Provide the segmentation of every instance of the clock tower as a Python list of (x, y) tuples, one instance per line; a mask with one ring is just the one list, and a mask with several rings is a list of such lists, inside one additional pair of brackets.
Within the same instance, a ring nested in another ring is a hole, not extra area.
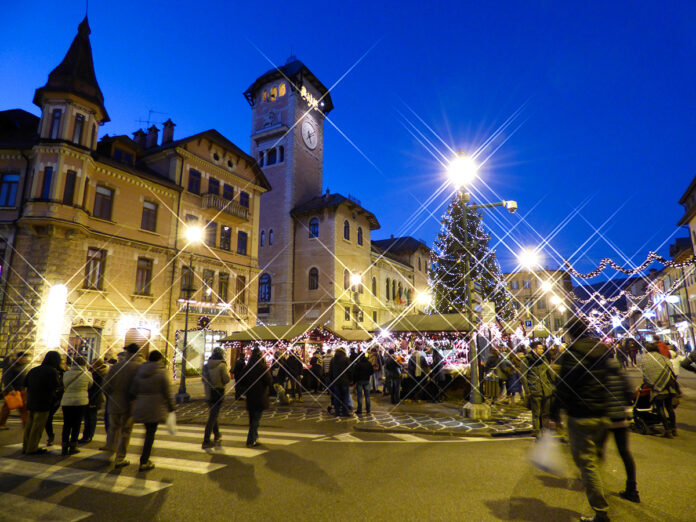
[(328, 90), (305, 65), (294, 57), (290, 57), (285, 65), (269, 70), (258, 78), (244, 93), (252, 109), (251, 154), (256, 159), (271, 184), (272, 190), (261, 195), (259, 241), (259, 265), (261, 272), (259, 283), (259, 320), (266, 324), (291, 325), (297, 319), (293, 317), (294, 223), (290, 213), (296, 207), (322, 194), (324, 116), (334, 108)]

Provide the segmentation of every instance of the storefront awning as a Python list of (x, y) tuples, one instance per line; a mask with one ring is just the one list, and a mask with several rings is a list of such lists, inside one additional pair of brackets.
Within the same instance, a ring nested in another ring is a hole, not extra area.
[(301, 337), (309, 337), (309, 333), (315, 330), (325, 331), (335, 336), (347, 341), (365, 341), (371, 339), (372, 336), (367, 332), (363, 330), (342, 330), (322, 327), (318, 327), (314, 324), (308, 323), (299, 323), (294, 325), (258, 326), (242, 331), (233, 333), (229, 336), (221, 339), (221, 342), (240, 342), (263, 341), (289, 341)]
[(452, 314), (434, 314), (430, 315), (420, 314), (416, 314), (397, 318), (390, 322), (384, 324), (379, 328), (383, 331), (396, 332), (428, 333), (426, 332), (462, 332), (471, 330), (470, 324), (464, 314), (454, 313)]

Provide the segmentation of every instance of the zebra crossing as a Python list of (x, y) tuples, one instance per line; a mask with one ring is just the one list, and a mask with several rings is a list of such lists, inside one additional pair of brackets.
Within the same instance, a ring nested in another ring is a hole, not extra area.
[[(0, 459), (0, 477), (13, 476), (45, 481), (132, 497), (144, 497), (171, 487), (173, 482), (150, 478), (155, 472), (144, 473), (138, 472), (137, 466), (145, 432), (144, 427), (136, 425), (133, 429), (127, 458), (132, 462), (127, 468), (115, 471), (110, 464), (113, 454), (96, 449), (104, 444), (106, 437), (103, 432), (98, 432), (89, 445), (81, 446), (79, 453), (65, 457), (60, 455), (61, 449), (59, 444), (48, 448), (48, 454), (38, 457), (21, 456), (22, 443), (11, 443), (0, 446), (3, 450)], [(171, 436), (163, 426), (157, 431), (152, 458), (155, 469), (205, 475), (228, 466), (219, 456), (253, 459), (275, 448), (283, 448), (301, 442), (316, 440), (324, 436), (318, 434), (260, 430), (261, 448), (246, 448), (245, 443), (247, 430), (243, 428), (226, 427), (220, 429), (223, 441), (222, 446), (212, 449), (201, 449), (204, 430), (203, 426), (179, 425), (176, 435)], [(89, 517), (91, 513), (12, 493), (0, 493), (0, 503), (3, 509), (0, 520), (40, 520), (77, 521)], [(20, 422), (9, 422), (16, 429), (20, 427)], [(56, 425), (58, 438), (61, 432)]]

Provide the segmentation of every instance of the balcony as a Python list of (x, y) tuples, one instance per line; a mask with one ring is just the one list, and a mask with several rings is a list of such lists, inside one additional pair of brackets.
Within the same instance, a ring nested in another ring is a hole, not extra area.
[(225, 199), (216, 194), (209, 193), (203, 195), (201, 206), (204, 209), (213, 209), (225, 213), (243, 221), (249, 221), (249, 209), (241, 205), (235, 201)]

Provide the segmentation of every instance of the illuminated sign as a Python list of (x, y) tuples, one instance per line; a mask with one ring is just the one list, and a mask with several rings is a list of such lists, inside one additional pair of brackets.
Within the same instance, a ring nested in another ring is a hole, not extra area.
[(318, 109), (321, 105), (323, 108), (324, 102), (316, 98), (308, 91), (304, 85), (301, 88), (300, 93), (301, 97), (306, 101), (311, 108)]

